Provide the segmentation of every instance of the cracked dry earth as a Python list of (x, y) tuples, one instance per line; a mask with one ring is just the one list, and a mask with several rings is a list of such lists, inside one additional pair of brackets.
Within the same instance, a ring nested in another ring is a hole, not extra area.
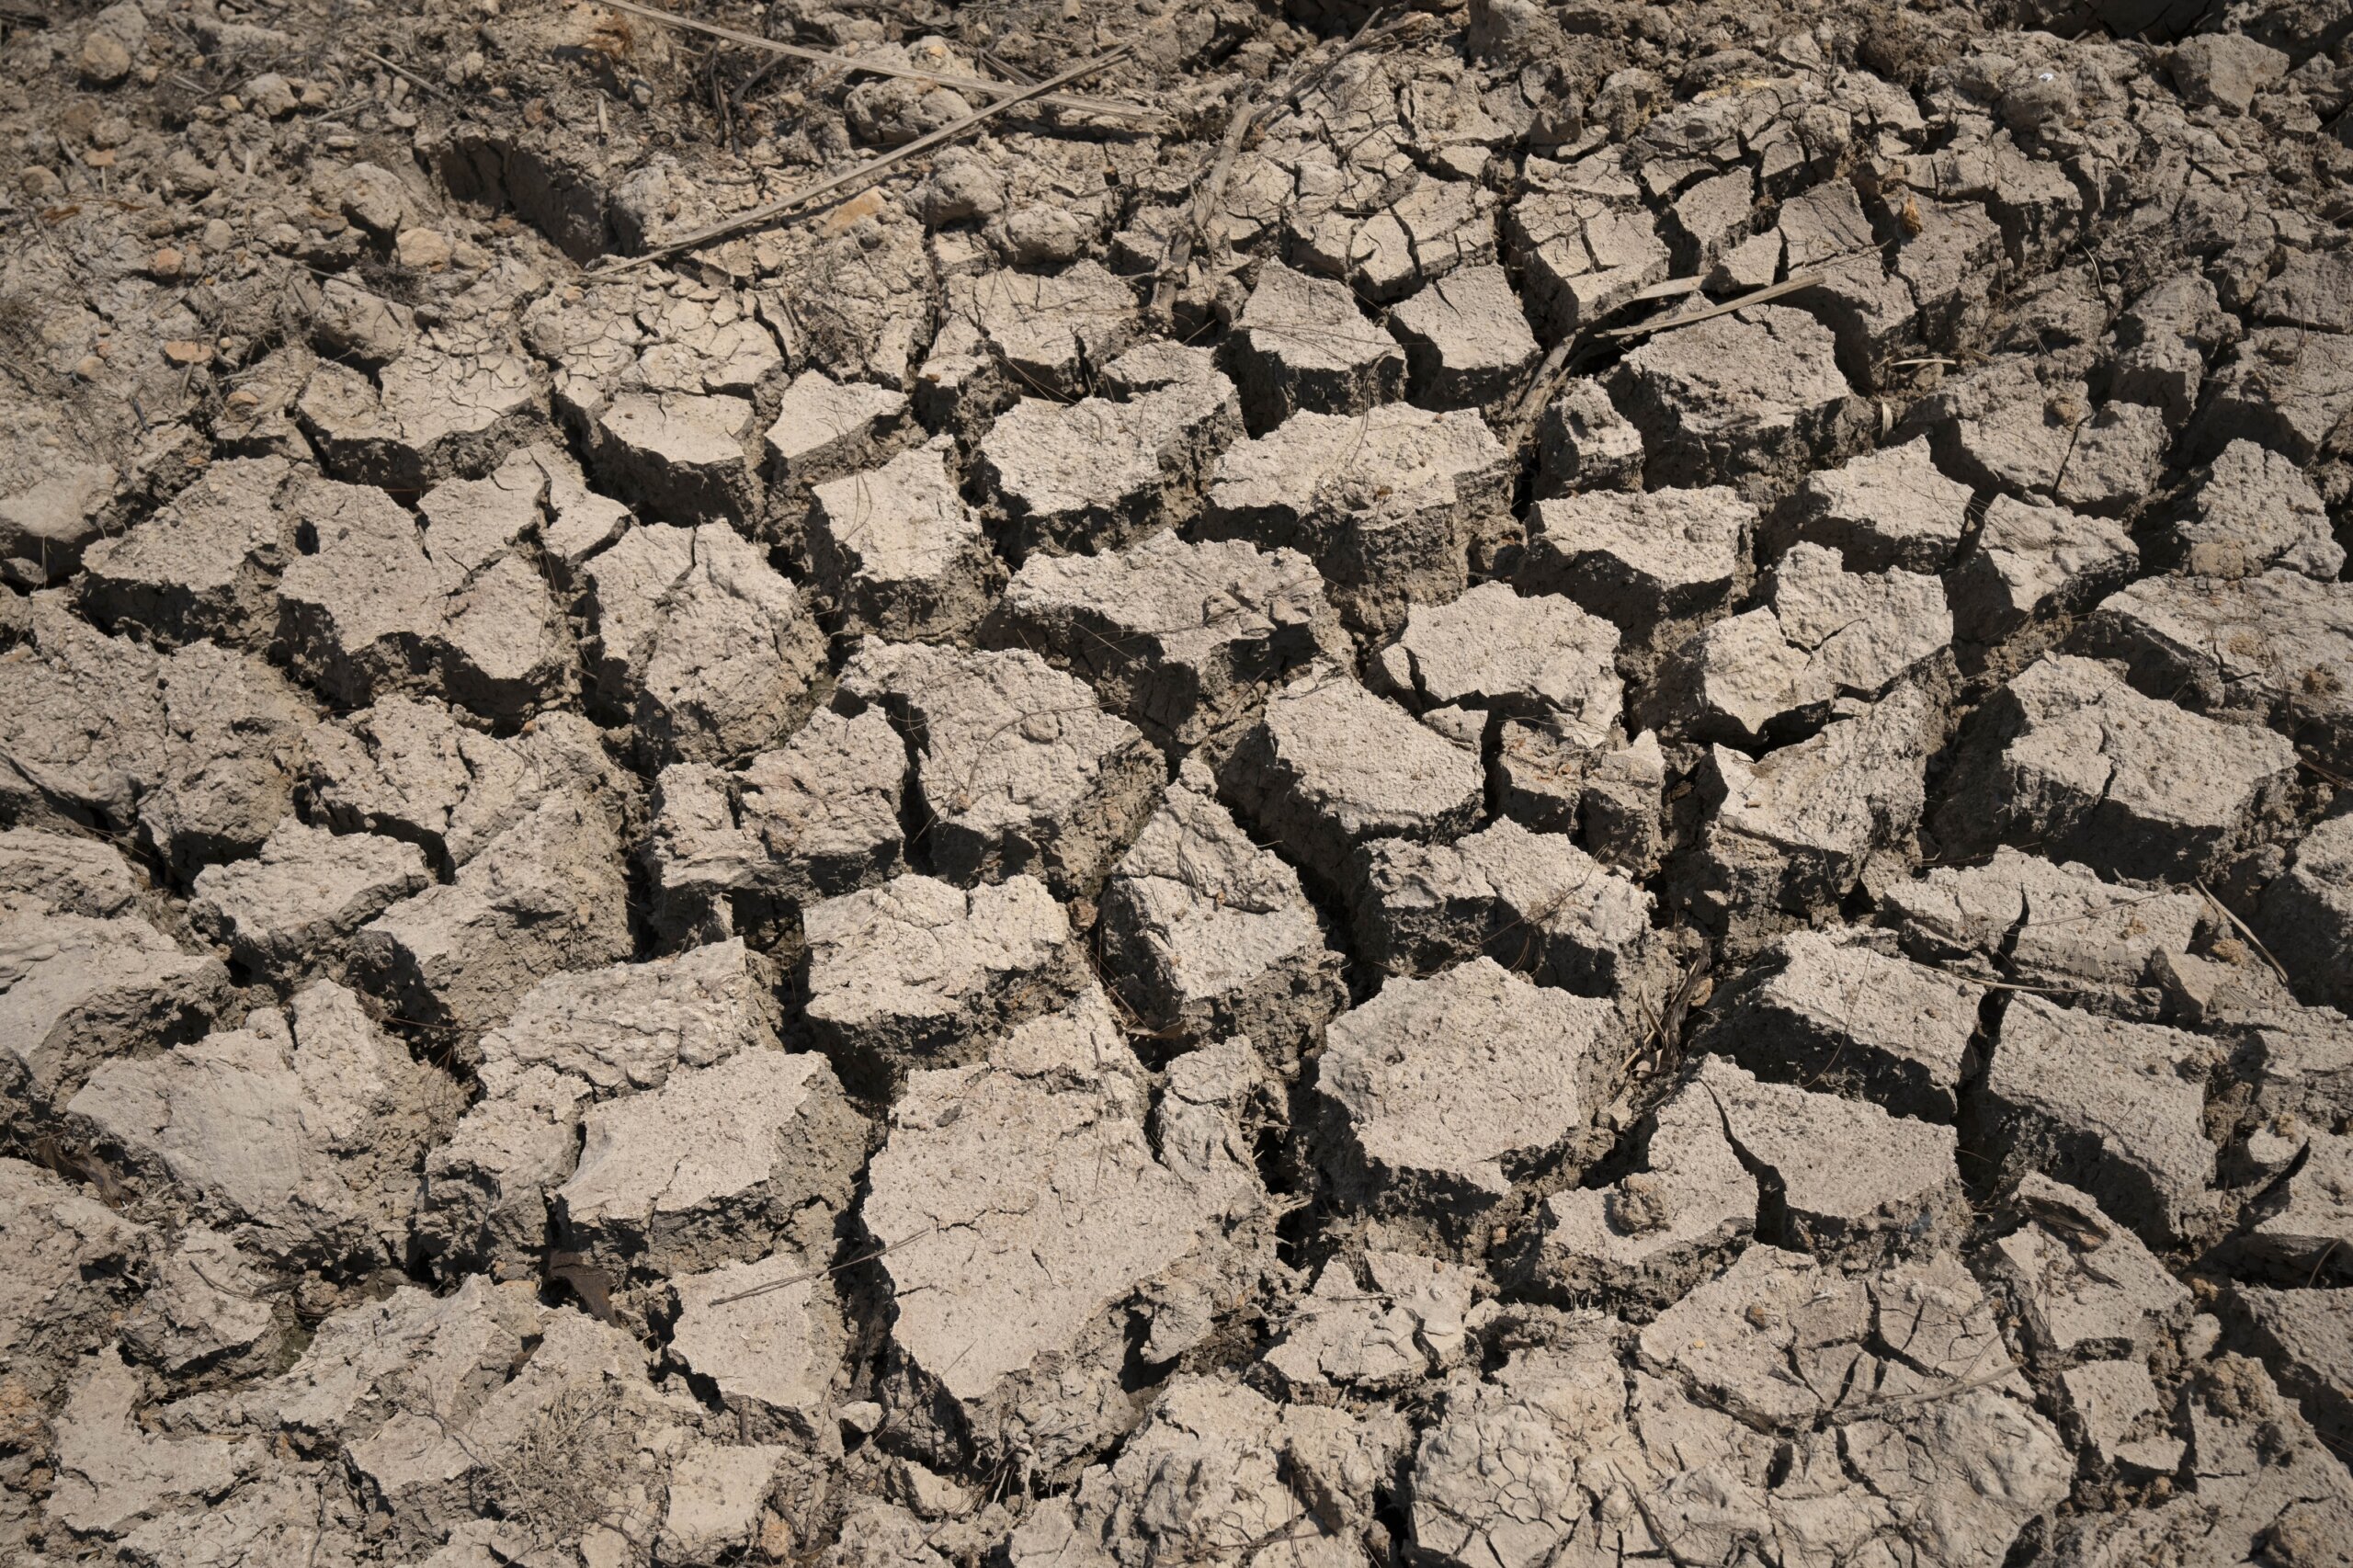
[[(641, 11), (557, 0), (0, 0), (0, 1562), (249, 1568), (804, 1563), (812, 1568), (2326, 1568), (2353, 1551), (2353, 11), (2325, 0), (2032, 0), (1844, 6), (1506, 0), (1371, 13), (1344, 0), (1008, 0)], [(774, 222), (745, 216), (1122, 44), (1127, 55)]]

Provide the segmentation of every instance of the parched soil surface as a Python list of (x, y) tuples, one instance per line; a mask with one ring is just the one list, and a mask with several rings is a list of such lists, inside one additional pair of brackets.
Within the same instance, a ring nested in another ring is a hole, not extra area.
[(1355, 0), (0, 0), (0, 1562), (27, 1568), (612, 1568), (790, 1562), (846, 1568), (2345, 1568), (2353, 1557), (2353, 20), (2341, 0), (1357, 4)]

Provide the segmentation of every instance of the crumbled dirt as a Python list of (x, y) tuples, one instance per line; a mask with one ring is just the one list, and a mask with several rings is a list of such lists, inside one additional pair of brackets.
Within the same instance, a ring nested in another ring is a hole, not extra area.
[(2324, 0), (0, 0), (0, 1562), (215, 1568), (1823, 1568), (2353, 1562), (2353, 22)]

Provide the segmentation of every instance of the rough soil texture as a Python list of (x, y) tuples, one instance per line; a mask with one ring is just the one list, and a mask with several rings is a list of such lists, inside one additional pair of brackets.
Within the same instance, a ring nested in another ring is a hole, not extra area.
[[(0, 0), (0, 1563), (165, 1568), (2353, 1568), (2353, 13), (2339, 0)], [(1088, 61), (1058, 92), (969, 117)]]

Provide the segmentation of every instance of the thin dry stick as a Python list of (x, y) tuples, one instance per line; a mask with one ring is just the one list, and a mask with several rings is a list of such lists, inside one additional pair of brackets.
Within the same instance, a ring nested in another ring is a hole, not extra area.
[(940, 1227), (933, 1224), (899, 1240), (839, 1264), (749, 1288), (742, 1291), (713, 1299), (708, 1305), (718, 1307), (797, 1286), (847, 1270), (876, 1259), (933, 1233)]
[(2201, 878), (2195, 884), (2206, 898), (2255, 949), (2283, 983), (2292, 987), (2293, 983), (2285, 969), (2245, 922), (2215, 895)]
[(362, 55), (408, 81), (432, 97), (440, 97), (444, 96), (441, 89), (417, 74), (374, 51), (361, 51)]
[(2299, 765), (2331, 785), (2340, 789), (2353, 788), (2353, 782), (2305, 758), (2299, 756)]
[[(1712, 983), (1708, 980), (1709, 960), (1703, 952), (1694, 962), (1693, 967), (1683, 977), (1662, 1017), (1663, 1048), (1673, 1044), (1675, 1036), (1679, 1035), (1696, 998), (1702, 1006), (1712, 994)], [(1703, 998), (1699, 989), (1704, 982), (1709, 985), (1707, 995)]]
[(1813, 286), (1823, 280), (1824, 274), (1816, 270), (1792, 276), (1779, 284), (1769, 285), (1704, 310), (1600, 332), (1599, 336), (1614, 338), (1656, 333), (1696, 324), (1728, 314)]
[[(1573, 333), (1553, 347), (1530, 379), (1512, 417), (1511, 430), (1516, 439), (1532, 421), (1546, 393), (1574, 351), (1585, 341), (1582, 334)], [(1699, 290), (1703, 280), (1699, 275), (1663, 280), (1637, 290), (1613, 308), (1611, 314), (1629, 306), (1665, 299), (1679, 298)]]
[(1279, 92), (1250, 97), (1234, 106), (1208, 177), (1198, 188), (1189, 222), (1175, 234), (1159, 272), (1149, 313), (1164, 322), (1171, 312), (1177, 282), (1202, 246), (1214, 256), (1226, 251), (1222, 209), (1233, 166), (1245, 140), (1255, 127), (1293, 108), (1307, 90), (1328, 74), (1343, 60), (1388, 30), (1384, 7), (1376, 7), (1356, 32), (1327, 58), (1311, 63), (1309, 57), (1294, 62)]
[[(598, 5), (779, 55), (852, 72), (933, 83), (961, 91), (975, 91), (1001, 97), (1018, 93), (1026, 84), (1003, 82), (884, 62), (788, 43), (690, 17), (675, 15), (625, 0), (596, 0)], [(1110, 118), (1141, 119), (1163, 118), (1159, 110), (1122, 100), (1097, 98), (1084, 96), (1054, 94), (1039, 100), (1053, 107)]]
[(1165, 319), (1170, 312), (1177, 279), (1191, 263), (1197, 239), (1208, 241), (1242, 143), (1265, 106), (1254, 98), (1238, 105), (1233, 112), (1210, 176), (1199, 190), (1190, 222), (1176, 233), (1155, 286), (1150, 312), (1156, 318)]
[(591, 279), (615, 276), (690, 250), (760, 228), (823, 197), (876, 175), (899, 163), (958, 137), (1003, 112), (1026, 102), (1050, 96), (1054, 88), (1094, 73), (1131, 52), (1133, 44), (1120, 44), (1103, 54), (847, 171), (820, 179), (775, 202), (709, 226), (638, 256), (587, 273)]
[(1663, 1034), (1658, 1017), (1652, 1008), (1645, 989), (1638, 986), (1635, 990), (1635, 999), (1650, 1031), (1642, 1037), (1621, 1063), (1620, 1072), (1628, 1071)]
[(1554, 346), (1538, 368), (1514, 413), (1512, 424), (1515, 438), (1532, 419), (1552, 382), (1567, 361), (1578, 340), (1573, 334)]
[(2016, 1367), (2005, 1367), (2001, 1370), (1943, 1387), (1925, 1389), (1899, 1394), (1881, 1396), (1828, 1413), (1831, 1419), (1841, 1426), (1856, 1420), (1868, 1418), (1871, 1413), (1882, 1409), (1955, 1397), (1975, 1390), (1998, 1384), (2018, 1375)]
[(1654, 300), (1681, 297), (1698, 291), (1702, 286), (1703, 278), (1697, 274), (1685, 277), (1669, 278), (1636, 290), (1624, 301), (1628, 304), (1638, 303)]

